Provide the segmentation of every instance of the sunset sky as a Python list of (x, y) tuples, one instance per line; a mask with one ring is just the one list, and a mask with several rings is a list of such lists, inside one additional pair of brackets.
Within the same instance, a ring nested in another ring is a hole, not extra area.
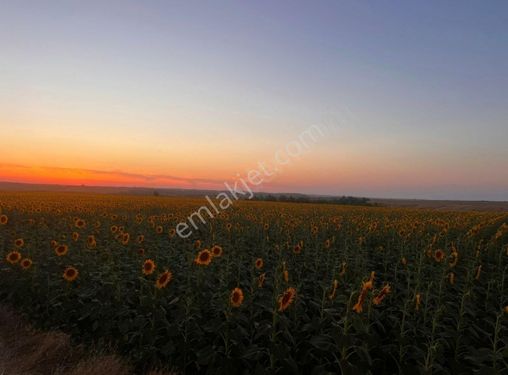
[(257, 166), (259, 162), (273, 160), (274, 154), (311, 125), (335, 121), (339, 128), (320, 139), (305, 153), (294, 160), (258, 190), (379, 197), (508, 200), (508, 1), (423, 1), (419, 2), (391, 1), (278, 1), (241, 2), (237, 1), (18, 1), (2, 2), (0, 13), (0, 181), (126, 186), (216, 188)]

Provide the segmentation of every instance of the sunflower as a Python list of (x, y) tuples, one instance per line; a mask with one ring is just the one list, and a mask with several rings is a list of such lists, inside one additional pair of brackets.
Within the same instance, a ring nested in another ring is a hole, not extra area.
[(87, 247), (91, 249), (95, 248), (97, 244), (96, 241), (95, 236), (93, 235), (89, 235), (87, 238)]
[(434, 258), (436, 262), (440, 262), (444, 259), (445, 255), (444, 251), (440, 249), (437, 249), (434, 254)]
[(202, 249), (204, 250), (200, 251), (194, 261), (195, 263), (199, 265), (203, 265), (207, 266), (211, 263), (212, 257), (212, 253), (207, 249)]
[(136, 239), (137, 243), (139, 243), (140, 244), (144, 242), (144, 235), (140, 234), (141, 235), (138, 235)]
[(449, 283), (452, 285), (456, 284), (455, 283), (455, 273), (451, 272), (448, 275)]
[(21, 238), (17, 239), (16, 239), (14, 243), (17, 248), (20, 248), (24, 246), (24, 240)]
[(8, 222), (8, 217), (4, 214), (0, 216), (0, 225), (6, 225)]
[(268, 230), (269, 229), (269, 225), (270, 224), (266, 223), (264, 225), (264, 230)]
[(171, 281), (173, 276), (171, 272), (168, 270), (167, 270), (161, 274), (156, 281), (155, 286), (159, 289), (165, 288), (170, 282)]
[(331, 245), (331, 243), (330, 239), (327, 239), (324, 243), (324, 245), (325, 249), (329, 249)]
[(79, 218), (75, 220), (75, 226), (80, 229), (84, 228), (86, 225), (85, 221), (81, 219), (79, 219)]
[(57, 256), (63, 256), (67, 254), (68, 252), (68, 246), (66, 245), (57, 245), (54, 250)]
[(335, 299), (336, 295), (336, 293), (339, 283), (337, 279), (334, 279), (332, 287), (332, 290), (328, 297), (331, 300)]
[(21, 259), (21, 254), (17, 251), (11, 251), (11, 252), (7, 254), (6, 259), (10, 264), (14, 264), (18, 263)]
[(370, 275), (369, 282), (373, 283), (372, 282), (374, 281), (375, 277), (375, 271), (372, 271)]
[(233, 307), (237, 308), (241, 306), (243, 302), (244, 298), (244, 296), (243, 291), (239, 288), (238, 287), (233, 289), (230, 295), (230, 305)]
[(296, 244), (293, 248), (293, 252), (296, 254), (300, 254), (302, 249), (301, 248), (300, 244)]
[(150, 275), (155, 271), (156, 267), (154, 260), (148, 259), (144, 262), (142, 269), (143, 274), (148, 275)]
[(418, 311), (421, 303), (421, 294), (419, 293), (417, 293), (415, 297), (415, 305), (416, 311)]
[(347, 266), (346, 262), (343, 262), (341, 265), (341, 270), (339, 274), (340, 277), (343, 277), (345, 275)]
[(214, 257), (218, 257), (222, 256), (223, 251), (222, 247), (218, 245), (214, 245), (211, 250), (212, 254)]
[(22, 260), (21, 260), (20, 264), (21, 268), (25, 270), (29, 269), (32, 265), (32, 260), (28, 259), (30, 258), (26, 258)]
[(278, 311), (281, 312), (285, 311), (293, 302), (296, 296), (296, 289), (292, 287), (289, 287), (283, 294), (279, 296), (278, 301)]
[(76, 280), (79, 274), (78, 270), (75, 268), (71, 266), (70, 266), (66, 268), (63, 274), (63, 277), (66, 281), (71, 282), (72, 282)]
[(176, 230), (173, 228), (169, 230), (169, 237), (172, 238), (176, 235)]
[(374, 272), (371, 272), (371, 277), (367, 282), (363, 282), (361, 291), (360, 292), (357, 302), (354, 306), (353, 309), (355, 312), (360, 313), (363, 311), (363, 306), (364, 302), (369, 290), (373, 289), (373, 284)]
[(258, 280), (258, 287), (261, 288), (263, 287), (266, 277), (266, 275), (267, 274), (263, 273), (259, 275)]
[(121, 242), (123, 245), (127, 245), (129, 242), (130, 238), (130, 234), (128, 233), (123, 233), (121, 238)]
[(74, 242), (78, 241), (79, 237), (79, 233), (75, 232), (73, 232), (72, 235), (72, 239)]
[(113, 224), (110, 228), (110, 230), (112, 233), (116, 233), (118, 230), (118, 226), (114, 225)]
[(231, 230), (232, 226), (232, 224), (231, 223), (227, 223), (226, 227), (228, 231)]
[(262, 258), (257, 258), (255, 262), (255, 267), (258, 269), (262, 269), (264, 265), (264, 262)]
[(375, 298), (374, 296), (373, 303), (374, 305), (378, 305), (381, 304), (381, 303), (386, 296), (387, 295), (391, 292), (391, 288), (389, 284), (386, 284), (379, 293)]
[(58, 244), (56, 240), (51, 240), (50, 242), (50, 246), (53, 248), (55, 248)]
[(201, 248), (201, 244), (202, 244), (201, 240), (196, 240), (194, 243), (194, 247), (195, 249), (199, 249)]
[(144, 256), (143, 255), (145, 254), (145, 250), (143, 248), (139, 248), (137, 251), (138, 255)]
[(450, 256), (450, 259), (449, 264), (450, 268), (452, 268), (456, 266), (458, 261), (458, 252), (454, 251), (453, 250)]
[(287, 270), (284, 270), (283, 273), (283, 278), (286, 283), (288, 283), (289, 279), (289, 275)]

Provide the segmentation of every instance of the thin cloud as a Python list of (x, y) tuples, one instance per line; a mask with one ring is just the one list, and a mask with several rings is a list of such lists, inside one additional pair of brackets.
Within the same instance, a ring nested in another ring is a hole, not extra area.
[(152, 186), (158, 186), (185, 185), (194, 187), (199, 186), (212, 186), (221, 185), (224, 181), (213, 179), (184, 177), (167, 174), (146, 174), (127, 172), (119, 170), (114, 170), (110, 171), (90, 169), (41, 166), (31, 166), (12, 164), (6, 164), (2, 163), (0, 166), (0, 178), (5, 179), (21, 179), (26, 181), (30, 180), (33, 182), (43, 182), (54, 181), (55, 183), (70, 182), (81, 183), (87, 181), (95, 181), (99, 183), (102, 181), (107, 184), (148, 184)]

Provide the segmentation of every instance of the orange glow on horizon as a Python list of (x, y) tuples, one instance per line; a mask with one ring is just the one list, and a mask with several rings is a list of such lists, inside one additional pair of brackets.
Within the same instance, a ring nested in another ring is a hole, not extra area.
[(219, 183), (219, 181), (195, 178), (187, 178), (165, 175), (146, 175), (131, 173), (120, 171), (103, 171), (73, 168), (43, 167), (0, 164), (0, 180), (13, 182), (43, 184), (76, 185), (101, 186), (116, 186), (159, 187), (190, 188), (215, 188)]

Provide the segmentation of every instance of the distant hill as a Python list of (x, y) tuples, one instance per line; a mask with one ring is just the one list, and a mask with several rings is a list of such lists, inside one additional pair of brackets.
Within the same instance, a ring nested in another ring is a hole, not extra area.
[[(176, 196), (199, 197), (209, 196), (213, 197), (223, 191), (216, 190), (190, 189), (158, 188), (134, 187), (119, 187), (72, 185), (40, 184), (36, 184), (5, 182), (0, 182), (0, 191), (16, 191), (61, 192), (76, 192), (85, 193), (108, 194), (144, 195), (167, 196)], [(297, 193), (255, 193), (253, 200), (275, 201), (280, 202), (311, 203), (346, 204), (363, 205), (368, 205), (368, 199), (364, 198), (309, 195)]]
[(7, 182), (0, 182), (0, 191), (22, 191), (67, 192), (78, 192), (104, 194), (117, 194), (140, 195), (153, 195), (176, 196), (201, 196), (217, 194), (219, 191), (210, 190), (188, 189), (156, 188), (134, 187), (120, 187), (98, 186), (74, 185), (39, 184), (18, 183)]
[[(491, 211), (508, 212), (508, 202), (490, 201), (469, 201), (447, 200), (401, 199), (367, 198), (325, 195), (309, 195), (297, 193), (271, 193), (257, 192), (252, 200), (304, 203), (322, 203), (375, 206), (417, 208), (456, 211)], [(215, 196), (222, 191), (217, 190), (195, 189), (157, 188), (135, 187), (118, 187), (74, 185), (39, 184), (0, 182), (0, 191), (20, 191), (59, 192), (74, 192), (104, 194), (117, 194), (155, 196), (177, 196), (196, 197)]]

